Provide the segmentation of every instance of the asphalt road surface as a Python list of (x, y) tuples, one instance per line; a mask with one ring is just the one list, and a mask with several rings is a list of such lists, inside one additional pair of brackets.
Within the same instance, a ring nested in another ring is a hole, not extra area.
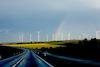
[(55, 67), (53, 66), (44, 60), (40, 57), (36, 55), (33, 51), (28, 49), (20, 48), (21, 49), (25, 50), (24, 51), (24, 52), (18, 55), (5, 59), (0, 61), (0, 67)]

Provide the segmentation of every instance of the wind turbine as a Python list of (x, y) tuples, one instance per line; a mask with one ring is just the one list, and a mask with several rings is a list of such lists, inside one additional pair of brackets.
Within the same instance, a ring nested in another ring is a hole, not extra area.
[(21, 35), (19, 35), (19, 42), (21, 42)]
[(63, 32), (61, 35), (61, 40), (63, 41), (64, 40), (63, 37)]
[(52, 41), (56, 40), (55, 39), (54, 37), (55, 37), (53, 33), (52, 36)]
[(48, 36), (47, 34), (47, 42), (48, 40), (49, 34)]
[(83, 33), (83, 39), (86, 38), (87, 38), (86, 33)]
[(24, 35), (24, 34), (21, 35), (22, 41), (23, 43)]
[(89, 34), (83, 33), (83, 39), (86, 38), (88, 39)]
[(90, 40), (92, 37), (90, 34), (89, 36)]
[(65, 32), (63, 35), (63, 40), (66, 40), (66, 36), (67, 37)]
[(81, 36), (79, 36), (79, 41), (81, 38)]
[(36, 32), (38, 33), (38, 43), (40, 40), (40, 31)]
[(68, 40), (70, 40), (70, 35), (71, 35), (69, 31), (68, 36)]
[(32, 39), (32, 34), (30, 32), (30, 43), (32, 40), (31, 37)]
[(19, 41), (22, 42), (23, 42), (24, 34), (21, 34), (19, 37)]

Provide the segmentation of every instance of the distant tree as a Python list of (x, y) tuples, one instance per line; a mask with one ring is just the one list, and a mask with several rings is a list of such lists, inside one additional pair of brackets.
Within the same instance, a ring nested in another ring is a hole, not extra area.
[(28, 44), (32, 44), (32, 40), (31, 42)]
[(83, 42), (85, 45), (88, 44), (88, 40), (85, 38), (83, 41)]

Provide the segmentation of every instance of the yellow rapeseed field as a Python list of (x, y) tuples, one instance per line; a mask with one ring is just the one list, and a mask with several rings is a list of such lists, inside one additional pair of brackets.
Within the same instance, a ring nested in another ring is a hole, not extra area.
[(37, 49), (35, 48), (40, 49), (44, 47), (47, 48), (53, 47), (51, 48), (63, 47), (67, 47), (63, 45), (56, 45), (44, 44), (13, 44), (9, 45), (9, 44), (5, 46), (9, 46), (20, 47), (32, 49)]

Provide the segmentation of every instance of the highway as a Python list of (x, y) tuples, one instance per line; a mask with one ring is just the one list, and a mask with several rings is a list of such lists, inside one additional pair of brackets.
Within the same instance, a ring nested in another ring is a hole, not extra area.
[[(0, 67), (55, 67), (53, 66), (44, 60), (41, 57), (38, 56), (33, 51), (29, 49), (25, 49), (25, 48), (18, 48), (18, 49), (23, 49), (25, 51), (22, 53), (18, 55), (0, 61)], [(17, 48), (17, 47), (16, 47)]]

